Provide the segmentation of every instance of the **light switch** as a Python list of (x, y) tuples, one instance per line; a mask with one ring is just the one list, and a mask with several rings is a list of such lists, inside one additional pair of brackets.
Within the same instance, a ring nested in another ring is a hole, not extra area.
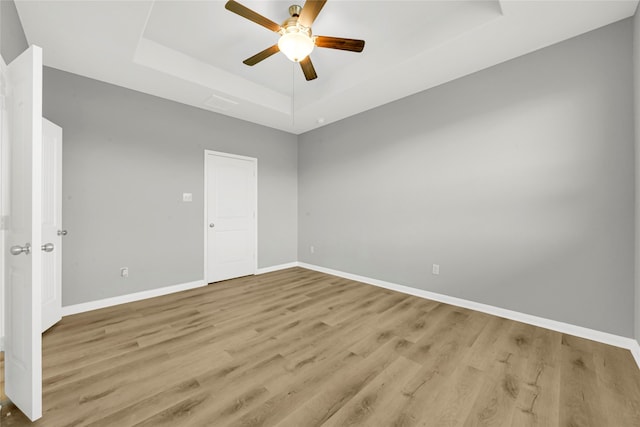
[(192, 197), (192, 193), (183, 193), (183, 202), (192, 202), (193, 198)]

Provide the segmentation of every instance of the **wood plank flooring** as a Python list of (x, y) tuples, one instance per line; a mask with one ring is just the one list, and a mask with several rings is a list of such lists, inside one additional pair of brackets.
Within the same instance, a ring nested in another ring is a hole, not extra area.
[(629, 351), (497, 317), (407, 295), (300, 268), (295, 268), (262, 275), (231, 280), (180, 293), (67, 317), (43, 336), (43, 418), (32, 425), (15, 407), (4, 406), (0, 423), (3, 427), (30, 425), (51, 427), (64, 426), (451, 426), (640, 427), (640, 373)]
[[(0, 352), (0, 406), (3, 405), (7, 398), (4, 392), (4, 352)], [(0, 426), (2, 425), (0, 420)], [(1, 421), (1, 416), (0, 419)]]

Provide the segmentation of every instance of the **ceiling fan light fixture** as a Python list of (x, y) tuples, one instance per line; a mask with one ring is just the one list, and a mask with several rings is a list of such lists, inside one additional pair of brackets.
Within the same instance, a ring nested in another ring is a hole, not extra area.
[(365, 44), (365, 40), (349, 39), (340, 37), (318, 36), (312, 36), (312, 26), (327, 0), (305, 0), (304, 6), (294, 5), (289, 7), (289, 17), (280, 25), (239, 3), (235, 0), (227, 0), (225, 8), (234, 13), (280, 35), (277, 43), (244, 60), (243, 63), (249, 66), (253, 66), (279, 52), (283, 53), (289, 60), (299, 63), (306, 80), (311, 81), (318, 77), (310, 57), (314, 47), (334, 49), (356, 52), (362, 52)]
[(313, 39), (304, 30), (294, 27), (293, 31), (289, 31), (289, 27), (283, 34), (278, 41), (278, 49), (290, 60), (294, 62), (299, 62), (305, 59), (312, 51), (315, 45)]

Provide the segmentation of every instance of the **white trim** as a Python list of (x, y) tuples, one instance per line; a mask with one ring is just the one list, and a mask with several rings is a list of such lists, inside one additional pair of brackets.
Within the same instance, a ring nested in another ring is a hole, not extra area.
[(288, 263), (267, 267), (257, 269), (256, 274), (257, 275), (273, 272), (290, 268), (296, 267), (300, 266), (298, 262), (292, 262)]
[(639, 341), (633, 340), (634, 342), (629, 349), (637, 364), (640, 368), (640, 343), (637, 342)]
[[(6, 235), (5, 230), (4, 217), (8, 210), (9, 159), (8, 142), (8, 118), (6, 112), (5, 100), (7, 83), (6, 80), (7, 66), (2, 56), (0, 54), (0, 271), (5, 271), (5, 259)], [(0, 351), (4, 351), (4, 336), (5, 314), (6, 312), (4, 303), (5, 287), (5, 275), (0, 273)]]
[(208, 217), (207, 212), (208, 195), (207, 176), (207, 155), (209, 150), (205, 149), (203, 159), (203, 185), (204, 183), (203, 192), (203, 225), (204, 229), (203, 236), (204, 251), (203, 262), (204, 263), (203, 270), (203, 276), (205, 282), (208, 276), (207, 275), (208, 246), (207, 221)]
[(575, 325), (514, 311), (489, 305), (406, 286), (353, 274), (305, 263), (299, 262), (300, 267), (357, 281), (407, 294), (466, 308), (509, 319), (560, 332), (623, 348), (630, 350), (640, 369), (640, 347), (635, 339), (620, 336)]
[(201, 287), (207, 285), (206, 281), (201, 280), (192, 282), (148, 290), (130, 294), (124, 295), (83, 303), (62, 307), (62, 315), (65, 316), (94, 310), (131, 302), (147, 299)]
[(205, 149), (203, 159), (204, 162), (203, 167), (204, 192), (203, 196), (204, 222), (204, 270), (204, 280), (207, 281), (208, 275), (207, 267), (208, 255), (208, 243), (207, 239), (208, 233), (208, 216), (207, 207), (208, 203), (207, 172), (207, 156), (212, 155), (250, 161), (254, 164), (254, 196), (255, 201), (254, 210), (254, 236), (255, 240), (254, 245), (254, 274), (258, 274), (258, 215), (258, 160), (257, 158), (233, 154), (221, 152)]

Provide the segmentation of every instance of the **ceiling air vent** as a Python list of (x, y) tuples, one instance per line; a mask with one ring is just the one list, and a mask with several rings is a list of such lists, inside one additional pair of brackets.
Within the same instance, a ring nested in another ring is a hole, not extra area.
[(238, 102), (225, 98), (218, 96), (214, 94), (203, 103), (209, 108), (221, 111), (227, 111), (239, 104)]

